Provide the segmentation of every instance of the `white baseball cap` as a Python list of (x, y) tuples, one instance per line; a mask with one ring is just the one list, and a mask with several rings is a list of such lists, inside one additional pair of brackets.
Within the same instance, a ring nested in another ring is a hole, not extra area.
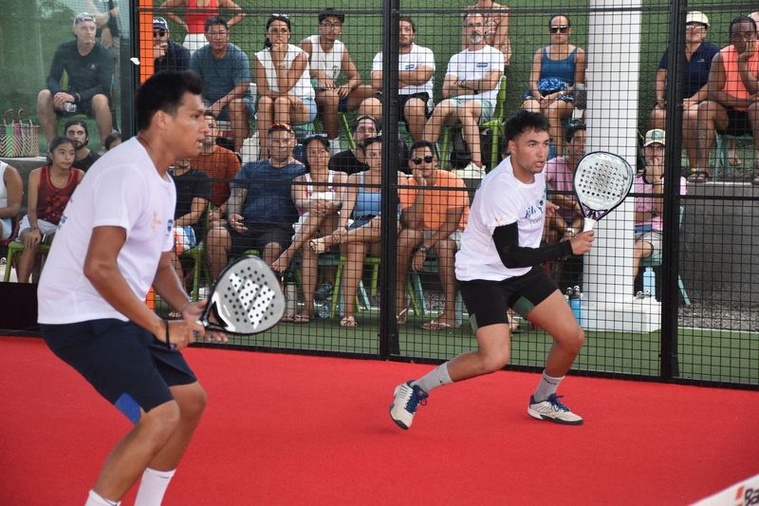
[(704, 25), (708, 28), (710, 25), (708, 17), (704, 13), (700, 11), (689, 11), (686, 17), (686, 24), (691, 23), (699, 23)]
[(666, 134), (664, 130), (660, 129), (650, 129), (646, 134), (645, 138), (644, 147), (647, 147), (652, 144), (658, 143), (664, 146)]

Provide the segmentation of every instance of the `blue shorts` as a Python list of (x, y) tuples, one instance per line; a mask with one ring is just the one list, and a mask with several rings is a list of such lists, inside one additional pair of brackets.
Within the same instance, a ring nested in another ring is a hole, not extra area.
[[(254, 116), (256, 111), (256, 104), (253, 98), (249, 96), (245, 96), (243, 100), (246, 106), (250, 117)], [(224, 107), (220, 113), (217, 119), (224, 121), (229, 121), (228, 107)]]
[(506, 279), (502, 281), (476, 280), (466, 281), (459, 281), (461, 294), (468, 311), (473, 330), (490, 325), (507, 323), (507, 309), (512, 308), (523, 317), (528, 317), (529, 312), (550, 296), (554, 292), (558, 290), (556, 283), (539, 266), (533, 268), (524, 275)]
[(156, 339), (151, 333), (132, 323), (114, 319), (103, 319), (67, 324), (41, 324), (40, 328), (47, 344), (53, 353), (76, 370), (107, 400), (114, 405), (134, 423), (138, 422), (141, 415), (140, 408), (145, 412), (174, 399), (169, 387), (194, 383), (197, 379), (182, 355)]

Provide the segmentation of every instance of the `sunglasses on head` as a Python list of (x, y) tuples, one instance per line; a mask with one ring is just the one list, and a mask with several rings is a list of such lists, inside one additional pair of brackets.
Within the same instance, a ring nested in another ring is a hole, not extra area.
[(76, 16), (75, 19), (75, 23), (79, 23), (85, 21), (90, 21), (95, 22), (96, 20), (95, 16), (91, 14), (84, 12), (86, 13), (81, 13)]
[(423, 162), (428, 163), (432, 163), (434, 159), (435, 158), (431, 155), (427, 155), (422, 158), (420, 157), (413, 158), (412, 161), (415, 165), (419, 165), (423, 163)]
[(274, 13), (269, 17), (274, 18), (285, 19), (289, 19), (289, 15), (288, 14), (280, 13)]
[(285, 123), (275, 123), (270, 127), (270, 131), (286, 131), (291, 133), (293, 132), (292, 128), (289, 124)]
[(548, 30), (552, 33), (567, 33), (569, 29), (569, 25), (561, 25), (557, 26), (550, 26)]
[(167, 31), (163, 29), (155, 29), (154, 28), (153, 33), (154, 38), (155, 36), (164, 37), (167, 33)]

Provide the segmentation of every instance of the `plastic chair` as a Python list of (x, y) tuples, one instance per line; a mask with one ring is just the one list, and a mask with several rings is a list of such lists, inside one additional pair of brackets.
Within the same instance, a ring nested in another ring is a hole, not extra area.
[[(205, 264), (205, 235), (199, 238), (195, 246), (182, 252), (180, 258), (192, 259), (193, 263), (193, 283), (191, 297), (193, 301), (198, 301), (201, 279), (203, 277), (209, 287), (211, 283), (210, 274)], [(213, 204), (209, 202), (206, 207), (206, 211), (204, 215), (204, 221), (202, 230), (204, 234), (207, 234), (210, 222), (210, 214), (213, 208)]]
[[(493, 168), (499, 163), (499, 156), (498, 147), (500, 138), (504, 133), (505, 108), (506, 100), (507, 76), (502, 76), (499, 83), (499, 88), (496, 100), (496, 104), (492, 118), (480, 123), (480, 130), (491, 130), (493, 135), (491, 147), (489, 167)], [(439, 156), (441, 167), (447, 167), (450, 159), (452, 129), (461, 127), (458, 125), (444, 126), (443, 130)]]
[[(15, 267), (13, 263), (13, 255), (22, 253), (24, 249), (23, 243), (14, 240), (8, 243), (8, 249), (7, 254), (6, 267), (3, 282), (10, 282), (10, 277), (11, 269)], [(37, 255), (41, 257), (43, 268), (44, 266), (44, 260), (49, 252), (50, 246), (49, 244), (40, 244), (37, 248)]]
[[(727, 178), (731, 168), (729, 162), (729, 152), (728, 147), (730, 139), (740, 142), (750, 142), (753, 150), (754, 137), (748, 133), (737, 136), (729, 134), (722, 134), (715, 131), (715, 151), (716, 161), (713, 173), (713, 181), (720, 180), (720, 173), (722, 178)], [(748, 173), (751, 173), (752, 165), (743, 166), (748, 169)]]

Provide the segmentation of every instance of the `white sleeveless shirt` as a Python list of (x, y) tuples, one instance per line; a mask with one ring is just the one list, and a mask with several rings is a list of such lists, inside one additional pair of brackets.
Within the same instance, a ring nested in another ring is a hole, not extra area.
[(333, 47), (329, 52), (325, 52), (320, 44), (320, 35), (312, 35), (304, 39), (311, 43), (310, 67), (318, 71), (323, 72), (334, 81), (338, 78), (342, 67), (342, 63), (345, 47), (341, 41), (335, 40)]
[[(256, 53), (255, 56), (262, 65), (266, 73), (267, 82), (270, 89), (275, 92), (279, 92), (277, 81), (277, 75), (273, 63), (269, 49), (265, 49)], [(311, 83), (310, 74), (310, 68), (307, 62), (303, 73), (293, 87), (291, 91), (293, 95), (301, 99), (313, 99), (315, 94)], [(295, 58), (299, 55), (305, 53), (300, 47), (288, 43), (288, 48), (285, 59), (285, 65), (288, 72)]]

